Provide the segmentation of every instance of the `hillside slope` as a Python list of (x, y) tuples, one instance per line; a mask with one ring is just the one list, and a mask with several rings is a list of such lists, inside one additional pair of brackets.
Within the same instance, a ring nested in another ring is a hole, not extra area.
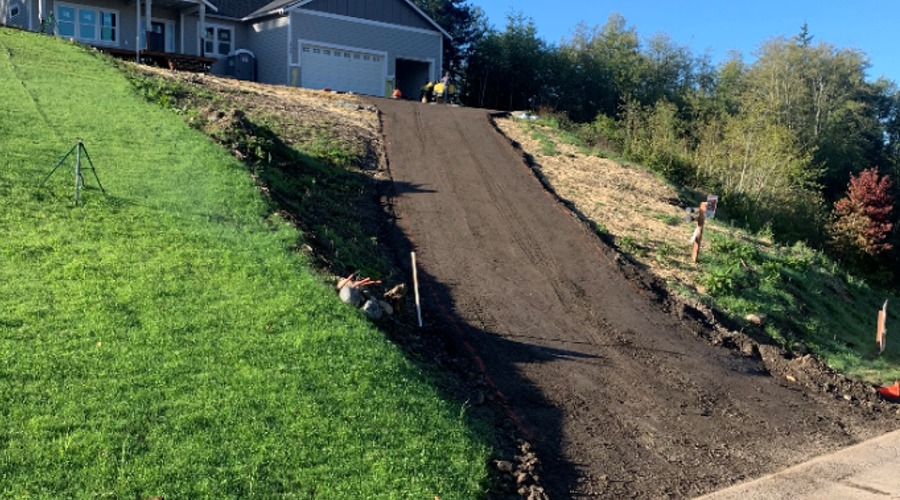
[[(385, 140), (394, 181), (400, 186), (396, 203), (400, 224), (420, 257), (427, 320), (449, 343), (479, 359), (497, 395), (535, 438), (545, 469), (544, 480), (552, 499), (585, 496), (626, 497), (682, 497), (699, 494), (783, 467), (897, 427), (895, 409), (876, 398), (871, 387), (827, 372), (802, 369), (816, 362), (810, 358), (789, 359), (778, 347), (705, 322), (702, 312), (667, 296), (656, 279), (620, 258), (539, 183), (517, 149), (492, 126), (488, 111), (382, 100), (372, 100), (383, 111)], [(815, 383), (828, 383), (838, 392), (809, 390), (794, 382), (807, 373), (816, 373)]]
[[(519, 145), (542, 182), (621, 253), (662, 280), (670, 292), (716, 311), (716, 316), (733, 330), (740, 330), (775, 343), (798, 357), (812, 353), (833, 369), (855, 378), (875, 384), (890, 384), (900, 376), (900, 344), (889, 343), (882, 353), (875, 341), (877, 313), (885, 303), (897, 303), (896, 293), (854, 276), (827, 255), (800, 242), (790, 246), (777, 243), (769, 232), (753, 233), (741, 228), (726, 200), (720, 200), (716, 218), (707, 220), (699, 259), (692, 263), (689, 239), (697, 224), (685, 217), (687, 207), (695, 208), (707, 195), (672, 185), (646, 167), (608, 159), (609, 153), (580, 145), (578, 138), (553, 126), (552, 119), (536, 121), (499, 117), (495, 121), (498, 129)], [(896, 317), (889, 307), (887, 323), (892, 324)]]
[[(298, 250), (305, 238), (263, 197), (249, 170), (185, 121), (185, 111), (148, 104), (109, 60), (75, 45), (43, 36), (0, 28), (0, 284), (0, 494), (5, 497), (225, 498), (286, 496), (336, 498), (473, 498), (485, 491), (487, 445), (458, 404), (445, 400), (435, 378), (413, 363), (358, 312), (344, 306)], [(82, 138), (105, 194), (87, 169), (79, 206), (73, 206), (74, 154), (41, 185), (53, 165)], [(329, 163), (317, 162), (314, 167), (328, 171)]]

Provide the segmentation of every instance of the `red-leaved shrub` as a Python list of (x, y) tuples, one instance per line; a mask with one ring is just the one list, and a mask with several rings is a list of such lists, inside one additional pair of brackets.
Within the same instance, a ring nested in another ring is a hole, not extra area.
[(832, 246), (838, 255), (850, 263), (872, 270), (878, 262), (889, 254), (892, 249), (889, 239), (893, 224), (889, 221), (894, 202), (890, 193), (891, 181), (887, 175), (880, 176), (877, 167), (863, 170), (858, 176), (851, 176), (846, 196), (834, 203), (833, 221), (830, 227), (830, 235)]

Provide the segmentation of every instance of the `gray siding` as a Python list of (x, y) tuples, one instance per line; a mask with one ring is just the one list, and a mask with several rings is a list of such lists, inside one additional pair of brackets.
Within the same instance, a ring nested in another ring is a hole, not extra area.
[[(247, 48), (247, 37), (245, 25), (223, 20), (211, 18), (207, 15), (206, 22), (207, 26), (223, 26), (232, 28), (233, 32), (233, 37), (231, 47), (232, 51), (243, 48)], [(210, 72), (214, 74), (224, 74), (226, 71), (227, 57), (216, 54), (206, 54), (206, 57), (210, 57), (219, 59), (210, 67)], [(195, 18), (196, 24), (199, 23), (199, 18)], [(199, 37), (196, 42), (199, 44)]]
[[(137, 43), (137, 16), (134, 2), (127, 4), (120, 0), (44, 0), (45, 15), (51, 12), (55, 15), (57, 3), (63, 3), (68, 5), (92, 7), (117, 12), (117, 40), (113, 43), (106, 43), (99, 41), (85, 41), (85, 42), (133, 51)], [(199, 33), (198, 29), (199, 17), (195, 14), (183, 16), (184, 26), (182, 26), (182, 16), (179, 10), (164, 9), (154, 5), (152, 11), (152, 19), (167, 21), (167, 28), (173, 30), (174, 52), (194, 55), (199, 53)], [(234, 31), (233, 49), (247, 48), (248, 42), (247, 26), (238, 22), (213, 18), (207, 15), (207, 23), (232, 27)], [(24, 0), (29, 10), (30, 30), (39, 31), (40, 27), (37, 4), (38, 0)], [(0, 0), (0, 25), (7, 21), (8, 6), (23, 1), (23, 0)], [(28, 20), (17, 19), (17, 26), (29, 29)], [(141, 18), (143, 19), (145, 11), (142, 4), (141, 9)]]
[(259, 82), (275, 84), (289, 84), (287, 52), (288, 47), (289, 17), (276, 17), (253, 23), (248, 27), (249, 43), (247, 48), (253, 52), (257, 61), (257, 78)]
[[(118, 26), (117, 41), (112, 44), (102, 44), (103, 45), (125, 49), (134, 49), (136, 44), (137, 28), (135, 4), (127, 4), (118, 0), (77, 0), (57, 2), (53, 0), (46, 0), (45, 7), (48, 13), (53, 12), (56, 17), (56, 7), (57, 3), (94, 7), (117, 12), (118, 16), (117, 20)], [(153, 11), (154, 17), (164, 18), (165, 16), (157, 14), (156, 10)], [(141, 15), (143, 19), (144, 10), (142, 6)], [(99, 46), (101, 42), (96, 42)]]
[(436, 31), (426, 32), (396, 28), (317, 15), (299, 9), (292, 13), (291, 63), (298, 64), (298, 39), (316, 41), (333, 45), (387, 52), (388, 66), (386, 75), (390, 78), (396, 73), (396, 58), (420, 60), (433, 60), (434, 67), (432, 79), (438, 79), (441, 68), (442, 35)]
[[(194, 14), (184, 16), (184, 46), (182, 52), (186, 54), (195, 55), (200, 55), (199, 15)], [(206, 18), (206, 26), (224, 26), (232, 28), (233, 32), (232, 50), (247, 48), (248, 41), (247, 30), (245, 25), (233, 21), (216, 18), (210, 16), (208, 10)], [(209, 57), (216, 57), (216, 54), (205, 54)]]
[(375, 20), (382, 22), (432, 30), (435, 27), (419, 14), (403, 0), (367, 0), (363, 1), (353, 0), (315, 0), (302, 7), (305, 9), (331, 13), (345, 16)]
[[(0, 0), (0, 25), (5, 25), (12, 26), (24, 29), (32, 29), (36, 31), (39, 29), (39, 25), (37, 11), (37, 0)], [(17, 16), (11, 16), (11, 11), (14, 7), (17, 12)]]
[(199, 55), (200, 40), (199, 29), (199, 16), (195, 15), (184, 15), (183, 39), (184, 45), (181, 49), (182, 53), (193, 55)]
[[(116, 44), (106, 44), (98, 41), (92, 43), (129, 50), (133, 50), (137, 43), (137, 16), (134, 2), (127, 4), (119, 0), (58, 0), (45, 0), (45, 8), (47, 13), (56, 11), (56, 4), (61, 3), (78, 6), (80, 5), (118, 12), (117, 26), (118, 30)], [(182, 47), (182, 36), (181, 15), (180, 11), (160, 8), (155, 5), (152, 10), (152, 19), (167, 21), (167, 28), (173, 30), (174, 50), (181, 53), (195, 54), (198, 46), (197, 31), (197, 16), (185, 16), (184, 37), (186, 47)], [(38, 31), (40, 27), (36, 11), (36, 0), (32, 4), (33, 30)], [(240, 26), (236, 31), (236, 39), (240, 39), (243, 34), (245, 40), (245, 34)], [(142, 4), (141, 9), (141, 17), (143, 21), (145, 11)], [(220, 24), (235, 25), (230, 22), (223, 22)]]

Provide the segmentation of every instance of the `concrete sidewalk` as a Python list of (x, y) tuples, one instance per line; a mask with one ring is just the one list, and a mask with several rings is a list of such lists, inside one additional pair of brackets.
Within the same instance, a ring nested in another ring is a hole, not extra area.
[(827, 500), (900, 499), (900, 430), (890, 433), (790, 468), (783, 471), (701, 497), (702, 500), (729, 500), (782, 499), (801, 500), (806, 499)]

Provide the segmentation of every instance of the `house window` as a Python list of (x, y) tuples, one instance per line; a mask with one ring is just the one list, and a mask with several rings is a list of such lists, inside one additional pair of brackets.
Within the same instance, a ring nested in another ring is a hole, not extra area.
[(14, 6), (10, 7), (10, 12), (9, 17), (13, 18), (17, 17), (20, 11), (18, 6)]
[(96, 34), (97, 30), (97, 12), (92, 9), (82, 9), (78, 9), (79, 23), (78, 29), (80, 38), (92, 40), (97, 38)]
[(207, 56), (215, 56), (215, 57), (228, 55), (232, 51), (233, 29), (229, 27), (219, 26), (207, 26), (206, 30), (205, 45), (205, 52)]
[(117, 31), (117, 25), (116, 14), (112, 12), (100, 11), (100, 38), (102, 41), (115, 42), (117, 38), (116, 29)]
[(93, 43), (112, 44), (117, 44), (118, 12), (116, 11), (74, 5), (58, 4), (56, 9), (57, 13), (57, 33), (61, 36)]
[(57, 8), (57, 31), (60, 36), (65, 37), (72, 38), (76, 37), (75, 32), (75, 13), (76, 9), (73, 7), (58, 5)]

